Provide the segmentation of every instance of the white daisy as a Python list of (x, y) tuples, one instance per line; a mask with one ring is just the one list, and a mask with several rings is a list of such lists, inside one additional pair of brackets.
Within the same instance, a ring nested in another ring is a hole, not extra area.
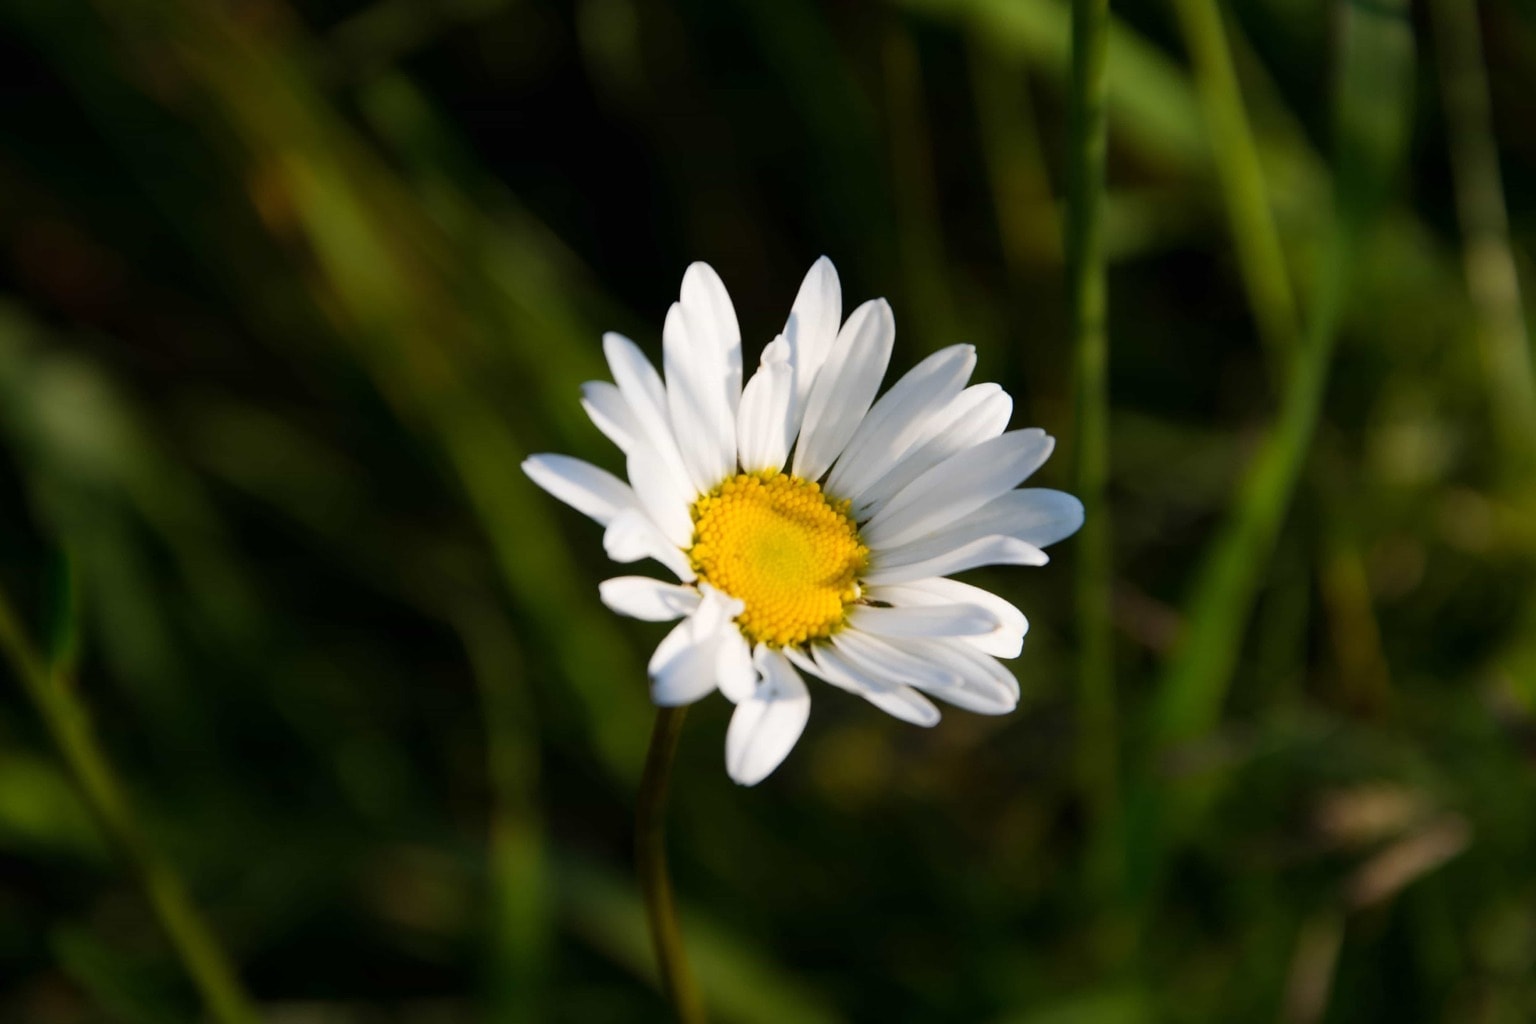
[(928, 695), (981, 714), (1003, 714), (1016, 707), (1020, 687), (998, 659), (1018, 656), (1028, 622), (1014, 604), (948, 575), (987, 564), (1044, 565), (1043, 547), (1076, 532), (1084, 516), (1078, 499), (1056, 490), (1014, 489), (1049, 457), (1055, 441), (1039, 429), (1005, 431), (1013, 402), (997, 384), (966, 385), (975, 363), (974, 348), (960, 344), (932, 354), (875, 401), (892, 350), (895, 322), (885, 300), (866, 301), (843, 323), (839, 277), (824, 256), (804, 279), (782, 334), (765, 347), (758, 369), (743, 388), (740, 334), (732, 302), (716, 273), (703, 262), (689, 266), (663, 328), (663, 379), (631, 340), (610, 332), (603, 345), (614, 381), (584, 384), (582, 403), (596, 425), (626, 455), (628, 483), (591, 464), (561, 455), (532, 455), (522, 467), (540, 487), (605, 526), (605, 551), (617, 563), (654, 559), (676, 574), (678, 583), (627, 575), (601, 583), (601, 600), (618, 613), (649, 621), (683, 620), (661, 641), (649, 663), (652, 698), (662, 707), (693, 703), (718, 688), (736, 707), (726, 738), (726, 768), (736, 783), (754, 785), (780, 765), (803, 731), (811, 703), (801, 672), (819, 677), (908, 722), (931, 727), (940, 716)]

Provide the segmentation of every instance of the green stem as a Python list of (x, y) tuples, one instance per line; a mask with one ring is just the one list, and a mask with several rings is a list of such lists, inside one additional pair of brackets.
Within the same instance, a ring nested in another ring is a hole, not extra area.
[(1406, 0), (1344, 0), (1341, 5), (1339, 73), (1335, 88), (1336, 159), (1334, 219), (1319, 260), (1307, 325), (1299, 345), (1286, 355), (1278, 415), (1250, 459), (1230, 512), (1205, 554), (1186, 607), (1185, 627), (1158, 681), (1149, 718), (1151, 771), (1143, 772), (1129, 803), (1126, 849), (1136, 853), (1137, 870), (1129, 896), (1144, 908), (1158, 887), (1173, 843), (1207, 807), (1220, 779), (1210, 775), (1166, 787), (1158, 781), (1157, 766), (1168, 755), (1209, 734), (1217, 724), (1238, 660), (1246, 627), (1321, 418), (1333, 354), (1359, 251), (1403, 160), (1411, 123), (1414, 44)]
[(0, 592), (0, 645), (45, 723), (89, 809), (105, 834), (114, 842), (133, 869), (154, 912), (210, 1013), (221, 1024), (257, 1024), (259, 1017), (213, 933), (191, 901), (178, 876), (150, 845), (132, 810), (124, 790), (95, 737), (87, 712), (67, 671), (48, 663), (26, 636), (7, 596)]
[(1255, 450), (1229, 516), (1219, 530), (1196, 577), (1186, 614), (1186, 627), (1162, 675), (1153, 705), (1152, 728), (1156, 751), (1165, 752), (1172, 745), (1204, 736), (1215, 726), (1235, 668), (1248, 617), (1278, 537), (1319, 420), (1355, 249), (1355, 233), (1351, 225), (1336, 227), (1320, 265), (1317, 305), (1303, 347), (1294, 357), (1276, 422)]
[(1173, 0), (1183, 35), (1193, 63), (1195, 83), (1199, 94), (1244, 285), (1262, 337), (1277, 367), (1295, 347), (1300, 335), (1299, 318), (1255, 139), (1246, 113), (1227, 36), (1216, 0)]
[(1112, 561), (1110, 524), (1105, 494), (1109, 469), (1106, 305), (1107, 301), (1103, 225), (1105, 184), (1108, 0), (1077, 0), (1073, 8), (1072, 136), (1066, 252), (1075, 355), (1076, 396), (1075, 489), (1085, 508), (1085, 523), (1076, 543), (1081, 735), (1078, 776), (1086, 801), (1102, 827), (1113, 812), (1117, 797), (1117, 751), (1113, 670), (1113, 639), (1110, 615)]
[(492, 795), (487, 854), (490, 931), (488, 974), (491, 1017), (500, 1024), (542, 1020), (547, 1014), (549, 947), (553, 929), (547, 839), (538, 800), (539, 768), (537, 724), (528, 694), (517, 683), (525, 675), (520, 652), (506, 622), (494, 607), (466, 595), (450, 601), (450, 618), (458, 631), (480, 688), (486, 733), (487, 773)]
[(1536, 464), (1536, 380), (1515, 259), (1510, 245), (1508, 217), (1493, 131), (1490, 99), (1476, 10), (1472, 0), (1437, 0), (1429, 4), (1446, 118), (1453, 184), (1463, 241), (1464, 271), (1482, 342), (1485, 369), (1495, 420), (1504, 444), (1511, 478), (1518, 479), (1522, 471)]
[(893, 173), (892, 177), (899, 238), (899, 250), (908, 300), (919, 318), (918, 328), (941, 338), (957, 335), (944, 255), (938, 185), (935, 180), (932, 144), (925, 111), (921, 59), (911, 34), (899, 20), (894, 20), (885, 33), (882, 52)]
[(984, 157), (1005, 264), (1017, 287), (1026, 286), (1038, 263), (1060, 263), (1062, 231), (1039, 136), (1038, 124), (1025, 87), (1028, 72), (1024, 58), (981, 30), (973, 30), (969, 41), (971, 78)]
[(636, 847), (638, 871), (662, 986), (681, 1024), (703, 1024), (705, 1017), (703, 1004), (688, 967), (666, 858), (664, 814), (672, 765), (687, 708), (660, 708), (657, 712), (638, 799)]

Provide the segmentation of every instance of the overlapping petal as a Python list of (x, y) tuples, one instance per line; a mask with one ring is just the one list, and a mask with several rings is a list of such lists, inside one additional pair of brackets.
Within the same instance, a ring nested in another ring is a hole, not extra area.
[(740, 334), (733, 306), (718, 275), (707, 264), (695, 263), (685, 272), (680, 301), (670, 308), (663, 328), (663, 349), (667, 407), (680, 455), (696, 494), (707, 490), (733, 471), (736, 460), (736, 412), (741, 392)]
[(1039, 549), (1077, 531), (1082, 522), (1082, 505), (1076, 498), (1061, 492), (1042, 489), (1009, 490), (974, 511), (905, 543), (885, 546), (881, 549), (878, 564), (882, 568), (910, 565), (943, 556), (984, 538), (996, 536), (1011, 537)]
[(782, 334), (765, 348), (759, 367), (745, 387), (738, 412), (737, 433), (740, 467), (747, 472), (778, 471), (785, 465), (799, 425), (795, 415), (795, 386), (792, 348)]
[(842, 322), (842, 301), (839, 277), (831, 261), (825, 256), (818, 259), (807, 274), (797, 294), (783, 332), (790, 349), (790, 357), (794, 375), (794, 400), (792, 411), (794, 430), (798, 432), (801, 417), (815, 379), (837, 339)]
[(1027, 617), (1016, 606), (987, 590), (956, 580), (944, 578), (926, 578), (903, 583), (869, 587), (866, 592), (867, 598), (900, 608), (963, 605), (978, 605), (990, 612), (999, 625), (990, 633), (965, 636), (964, 640), (985, 653), (1002, 658), (1013, 658), (1019, 656), (1028, 627)]
[(941, 717), (937, 708), (919, 692), (912, 687), (866, 671), (853, 665), (840, 653), (829, 645), (814, 647), (813, 656), (790, 650), (785, 650), (791, 661), (804, 671), (821, 678), (831, 684), (861, 697), (888, 714), (908, 723), (926, 727), (934, 726)]
[(847, 615), (850, 627), (878, 636), (893, 637), (913, 637), (975, 636), (993, 633), (1001, 624), (995, 615), (982, 606), (970, 604), (935, 605), (892, 607), (864, 605), (853, 607)]
[(895, 328), (890, 306), (882, 299), (868, 301), (855, 310), (838, 335), (836, 344), (817, 374), (811, 388), (792, 464), (794, 475), (807, 480), (820, 479), (845, 447), (872, 403), (885, 373), (894, 344)]
[(640, 444), (641, 436), (634, 417), (617, 386), (606, 381), (590, 381), (583, 384), (581, 404), (596, 427), (623, 452), (628, 453)]
[(692, 703), (717, 688), (720, 647), (729, 633), (737, 632), (732, 619), (742, 611), (742, 603), (705, 584), (701, 584), (701, 603), (691, 616), (678, 624), (657, 647), (648, 665), (652, 686), (652, 699), (658, 706), (676, 706)]
[(626, 576), (613, 578), (602, 582), (599, 588), (601, 598), (605, 605), (617, 613), (642, 620), (659, 622), (674, 621), (692, 613), (699, 607), (701, 596), (695, 588), (667, 583), (647, 577)]
[(541, 454), (528, 457), (521, 466), (531, 479), (548, 493), (605, 526), (624, 510), (636, 506), (637, 498), (630, 486), (606, 471), (576, 458), (554, 454)]
[(888, 547), (912, 540), (950, 524), (1017, 486), (1044, 463), (1054, 446), (1054, 439), (1038, 428), (1009, 432), (962, 452), (922, 474), (894, 496), (860, 531), (867, 545)]
[(604, 351), (616, 385), (631, 416), (635, 435), (633, 446), (624, 450), (628, 456), (642, 450), (650, 453), (660, 475), (658, 486), (666, 487), (675, 500), (687, 505), (696, 495), (681, 457), (671, 422), (665, 386), (655, 369), (635, 344), (621, 335), (611, 333), (604, 335)]
[(801, 735), (809, 715), (810, 697), (802, 679), (781, 652), (760, 645), (754, 655), (754, 665), (761, 678), (752, 694), (737, 705), (728, 728), (726, 740), (726, 759), (728, 775), (737, 783), (746, 786), (756, 785), (782, 763)]
[(892, 497), (923, 474), (956, 454), (1002, 434), (1011, 416), (1013, 405), (1011, 397), (996, 384), (984, 383), (963, 390), (941, 414), (928, 422), (926, 433), (879, 478), (856, 495), (850, 495), (854, 517), (862, 521), (879, 512)]
[(669, 541), (650, 518), (638, 508), (628, 508), (619, 512), (607, 526), (603, 538), (604, 551), (615, 562), (625, 564), (647, 559), (655, 559), (674, 572), (678, 579), (685, 582), (691, 581), (696, 577), (686, 554)]
[(932, 354), (912, 369), (869, 409), (840, 455), (827, 480), (828, 492), (839, 495), (858, 494), (886, 473), (916, 442), (929, 436), (934, 422), (960, 393), (976, 364), (975, 347), (959, 344)]

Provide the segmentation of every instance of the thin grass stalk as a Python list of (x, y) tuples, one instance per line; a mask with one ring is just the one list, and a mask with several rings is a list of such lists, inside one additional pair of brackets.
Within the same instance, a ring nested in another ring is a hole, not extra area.
[(1109, 470), (1108, 338), (1106, 324), (1107, 293), (1103, 225), (1105, 187), (1108, 0), (1077, 0), (1073, 7), (1072, 128), (1065, 250), (1075, 358), (1075, 420), (1074, 466), (1075, 488), (1085, 507), (1085, 523), (1076, 545), (1080, 740), (1077, 776), (1085, 799), (1100, 827), (1110, 819), (1116, 806), (1118, 770), (1111, 617), (1111, 531), (1105, 495)]
[(686, 712), (686, 707), (661, 707), (657, 712), (638, 798), (636, 837), (637, 865), (650, 933), (663, 989), (681, 1024), (702, 1024), (706, 1020), (702, 999), (688, 967), (666, 856), (664, 815), (672, 766)]
[[(1292, 281), (1284, 256), (1272, 200), (1235, 67), (1232, 42), (1216, 0), (1172, 0), (1193, 65), (1195, 86), (1200, 98), (1245, 292), (1269, 360), (1273, 387), (1282, 388), (1301, 333)], [(1324, 560), (1324, 590), (1335, 597), (1336, 624), (1349, 623), (1350, 650), (1361, 671), (1344, 674), (1350, 685), (1369, 691), (1372, 707), (1384, 702), (1388, 687), (1385, 666), (1379, 655), (1378, 630), (1368, 596), (1345, 584), (1358, 560), (1351, 547), (1335, 528), (1329, 556)], [(1328, 497), (1314, 478), (1312, 489), (1320, 503)]]
[(1199, 736), (1215, 725), (1237, 660), (1246, 623), (1320, 418), (1336, 336), (1360, 243), (1379, 212), (1406, 147), (1410, 118), (1414, 42), (1405, 2), (1386, 2), (1342, 4), (1344, 30), (1335, 105), (1339, 152), (1336, 175), (1336, 212), (1321, 260), (1306, 337), (1290, 358), (1277, 420), (1253, 456), (1229, 514), (1196, 579), (1186, 618), (1187, 626), (1158, 686), (1152, 731), (1157, 749)]
[(1185, 609), (1185, 626), (1156, 684), (1149, 722), (1149, 750), (1129, 796), (1125, 835), (1126, 900), (1145, 920), (1161, 890), (1169, 857), (1219, 789), (1220, 775), (1210, 773), (1172, 783), (1168, 777), (1180, 750), (1215, 729), (1237, 664), (1248, 621), (1302, 473), (1321, 414), (1347, 286), (1347, 272), (1357, 248), (1353, 231), (1341, 225), (1334, 230), (1320, 264), (1313, 319), (1288, 376), (1277, 419), (1255, 451), (1228, 515), (1204, 556)]
[(38, 711), (91, 815), (133, 870), (153, 912), (213, 1020), (221, 1024), (258, 1024), (259, 1018), (224, 951), (192, 901), (178, 875), (155, 851), (132, 809), (123, 786), (95, 736), (86, 707), (76, 692), (74, 681), (66, 667), (51, 662), (29, 641), (7, 595), (0, 591), (0, 647)]
[(1481, 341), (1489, 395), (1512, 477), (1536, 464), (1536, 380), (1516, 263), (1510, 244), (1508, 215), (1494, 137), (1488, 85), (1476, 9), (1472, 0), (1433, 0), (1430, 5), (1457, 212), (1462, 235), (1464, 271)]
[(917, 318), (919, 332), (931, 337), (952, 337), (957, 334), (945, 258), (937, 187), (933, 162), (933, 149), (926, 111), (921, 55), (907, 27), (897, 19), (885, 31), (882, 53), (899, 249), (905, 292)]
[[(1279, 390), (1301, 337), (1293, 285), (1284, 256), (1272, 200), (1235, 68), (1232, 43), (1215, 0), (1173, 0), (1186, 46), (1193, 60), (1195, 85), (1200, 97), (1234, 246), (1248, 301), (1268, 356), (1273, 387)], [(1375, 708), (1385, 701), (1389, 685), (1385, 665), (1380, 656), (1377, 626), (1369, 598), (1350, 585), (1359, 556), (1335, 527), (1322, 574), (1325, 592), (1331, 595), (1336, 628), (1351, 639), (1344, 647), (1358, 671), (1343, 673), (1343, 678)], [(1327, 500), (1326, 491), (1314, 477), (1311, 488), (1320, 504)]]
[[(1284, 388), (1300, 339), (1298, 314), (1259, 154), (1235, 69), (1232, 50), (1221, 12), (1214, 0), (1173, 0), (1180, 30), (1193, 65), (1193, 75), (1246, 295), (1272, 368), (1273, 387)], [(1257, 585), (1257, 577), (1233, 559), (1259, 556), (1259, 536), (1272, 530), (1264, 524), (1271, 518), (1250, 504), (1241, 518), (1243, 529), (1234, 524), (1218, 543), (1243, 555), (1212, 556), (1190, 609), (1210, 633), (1218, 629), (1232, 639), (1242, 635), (1242, 619), (1229, 621), (1218, 613), (1238, 610), (1243, 604), (1217, 605)], [(1220, 646), (1187, 637), (1185, 644), (1227, 658)], [(1221, 660), (1213, 660), (1211, 672), (1220, 672)], [(1253, 575), (1253, 583), (1241, 582), (1245, 575)], [(1188, 670), (1181, 680), (1197, 674)]]
[(1062, 230), (1046, 167), (1036, 118), (1027, 92), (1027, 64), (1020, 52), (999, 46), (996, 40), (979, 31), (972, 31), (968, 43), (971, 88), (975, 96), (977, 123), (1004, 259), (1015, 282), (1023, 282), (1037, 265), (1060, 263)]
[(1193, 64), (1195, 86), (1200, 99), (1242, 278), (1261, 336), (1274, 364), (1281, 365), (1285, 354), (1295, 348), (1300, 332), (1297, 308), (1254, 135), (1245, 108), (1226, 31), (1215, 0), (1173, 0), (1181, 31)]
[[(1429, 3), (1456, 205), (1462, 238), (1464, 274), (1472, 306), (1494, 424), (1500, 444), (1506, 485), (1529, 488), (1532, 468), (1536, 468), (1536, 371), (1532, 368), (1531, 337), (1525, 317), (1517, 265), (1510, 242), (1508, 214), (1493, 127), (1491, 101), (1477, 11), (1472, 0), (1435, 0)], [(1497, 660), (1501, 673), (1532, 706), (1536, 700), (1536, 591), (1527, 591), (1523, 618), (1527, 625)]]
[(1308, 335), (1289, 375), (1276, 422), (1253, 455), (1230, 512), (1205, 557), (1186, 608), (1186, 626), (1160, 680), (1154, 704), (1153, 729), (1156, 750), (1203, 735), (1216, 724), (1237, 660), (1248, 619), (1311, 445), (1320, 416), (1355, 244), (1354, 232), (1341, 226), (1335, 232), (1319, 271), (1318, 299)]
[(1405, 151), (1411, 122), (1414, 42), (1405, 0), (1343, 2), (1339, 81), (1334, 95), (1338, 150), (1333, 225), (1324, 243), (1306, 335), (1289, 360), (1277, 419), (1253, 455), (1227, 517), (1203, 561), (1186, 608), (1186, 626), (1158, 682), (1151, 718), (1151, 765), (1133, 798), (1127, 849), (1137, 857), (1130, 897), (1144, 908), (1160, 886), (1168, 854), (1179, 833), (1200, 813), (1220, 780), (1213, 777), (1175, 789), (1156, 782), (1170, 752), (1209, 733), (1216, 725), (1238, 661), (1247, 623), (1321, 419), (1330, 366), (1361, 243), (1380, 210)]
[(509, 1023), (544, 1020), (552, 922), (548, 841), (539, 803), (539, 758), (537, 724), (526, 689), (521, 654), (507, 624), (492, 607), (465, 597), (452, 606), (451, 618), (467, 651), (480, 692), (486, 733), (486, 768), (492, 797), (488, 826), (487, 872), (489, 893), (488, 910), (487, 988), (493, 1020)]

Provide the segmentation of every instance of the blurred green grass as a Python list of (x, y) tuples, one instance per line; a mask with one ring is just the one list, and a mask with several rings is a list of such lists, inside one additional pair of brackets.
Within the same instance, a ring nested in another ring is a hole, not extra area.
[[(649, 722), (642, 664), (658, 630), (610, 617), (595, 598), (608, 568), (592, 526), (534, 491), (515, 469), (527, 451), (558, 450), (616, 464), (575, 403), (580, 381), (601, 375), (599, 333), (617, 328), (656, 352), (661, 315), (690, 259), (708, 259), (728, 282), (749, 339), (770, 338), (810, 260), (831, 254), (852, 297), (889, 296), (899, 324), (897, 365), (961, 340), (1018, 400), (1017, 424), (1042, 424), (1072, 446), (1071, 349), (1061, 234), (1068, 162), (1069, 6), (1056, 0), (914, 0), (885, 4), (481, 0), (206, 4), (190, 0), (8, 0), (0, 20), (0, 581), (40, 647), (51, 642), (63, 549), (79, 578), (78, 689), (161, 854), (178, 869), (270, 1021), (659, 1020), (628, 847), (634, 792)], [(1108, 37), (1109, 483), (1119, 803), (1097, 808), (1081, 791), (1073, 541), (1044, 570), (983, 575), (1031, 615), (1020, 712), (999, 721), (955, 713), (921, 734), (822, 688), (802, 747), (764, 787), (739, 791), (724, 778), (722, 702), (701, 705), (684, 736), (671, 811), (673, 864), (702, 988), (721, 1021), (1521, 1021), (1536, 1016), (1536, 599), (1530, 348), (1519, 283), (1530, 275), (1536, 145), (1527, 114), (1536, 19), (1515, 4), (1201, 3), (1113, 5)], [(143, 899), (96, 832), (18, 679), (0, 687), (0, 1020), (197, 1020), (197, 1002)], [(1104, 815), (1130, 873), (1127, 885), (1093, 866)], [(1057, 458), (1043, 482), (1068, 487), (1069, 460)]]

